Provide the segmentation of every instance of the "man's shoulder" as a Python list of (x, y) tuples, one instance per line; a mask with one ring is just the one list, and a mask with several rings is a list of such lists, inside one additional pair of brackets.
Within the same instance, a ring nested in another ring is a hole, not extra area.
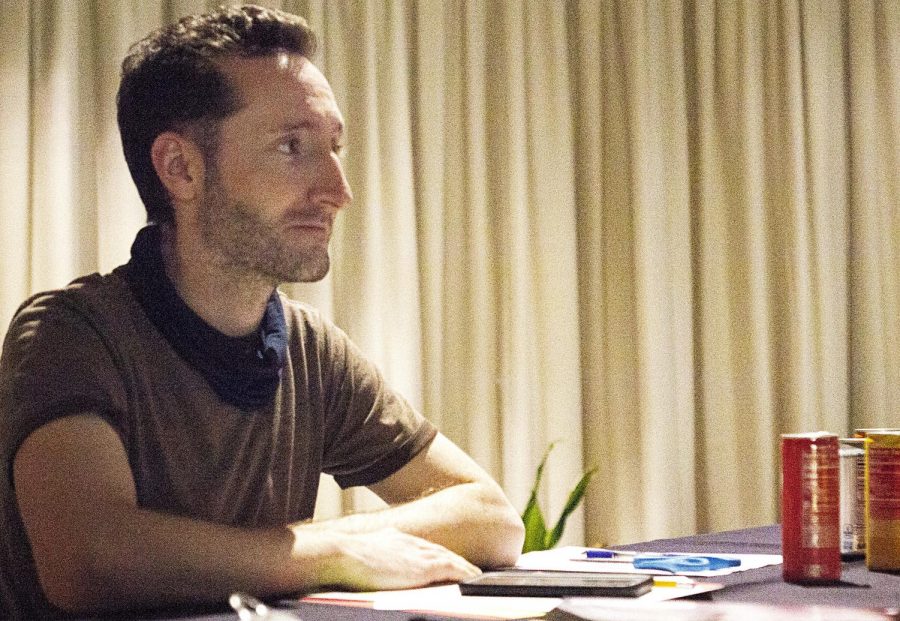
[(43, 344), (54, 348), (86, 346), (86, 340), (99, 339), (107, 344), (118, 339), (117, 335), (129, 330), (129, 325), (134, 322), (136, 303), (122, 275), (117, 270), (107, 274), (90, 274), (76, 279), (62, 288), (38, 292), (26, 299), (14, 314), (4, 338), (3, 354), (13, 356), (17, 352), (21, 354)]
[(64, 287), (35, 293), (24, 301), (14, 314), (13, 325), (22, 320), (29, 320), (35, 317), (61, 313), (88, 316), (106, 311), (115, 312), (131, 301), (130, 291), (118, 270), (105, 274), (94, 273), (77, 278)]

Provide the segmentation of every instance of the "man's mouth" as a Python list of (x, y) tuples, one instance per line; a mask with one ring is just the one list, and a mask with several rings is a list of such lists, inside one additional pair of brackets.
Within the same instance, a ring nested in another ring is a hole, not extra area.
[(333, 223), (329, 220), (317, 219), (302, 219), (288, 222), (287, 228), (305, 232), (315, 235), (320, 235), (326, 237), (330, 237)]

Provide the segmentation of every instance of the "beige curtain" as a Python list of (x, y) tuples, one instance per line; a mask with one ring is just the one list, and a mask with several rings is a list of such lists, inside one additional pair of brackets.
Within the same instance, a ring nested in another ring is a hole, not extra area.
[[(329, 313), (382, 366), (390, 380), (498, 479), (520, 509), (527, 499), (535, 466), (550, 441), (561, 440), (548, 464), (541, 501), (552, 520), (585, 467), (600, 466), (584, 507), (568, 527), (565, 542), (614, 543), (777, 522), (780, 432), (900, 425), (900, 6), (896, 0), (716, 1), (323, 0), (269, 3), (306, 16), (322, 37), (319, 63), (331, 81), (348, 122), (347, 171), (357, 199), (342, 217), (334, 242), (334, 271), (324, 282), (287, 289)], [(144, 215), (120, 155), (113, 108), (118, 65), (128, 44), (159, 24), (219, 2), (34, 1), (9, 3), (10, 21), (24, 27), (3, 29), (0, 51), (0, 322), (4, 326), (25, 295), (122, 262)], [(342, 495), (326, 484), (321, 499), (322, 516), (373, 503), (368, 497)]]

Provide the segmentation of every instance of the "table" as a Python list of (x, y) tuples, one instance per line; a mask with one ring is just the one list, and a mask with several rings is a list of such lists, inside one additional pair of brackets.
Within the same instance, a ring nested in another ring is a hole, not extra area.
[[(725, 584), (727, 588), (704, 595), (705, 600), (779, 604), (811, 604), (869, 608), (900, 608), (900, 573), (868, 572), (862, 559), (843, 563), (842, 583), (830, 586), (804, 586), (785, 583), (781, 577), (781, 566), (772, 566), (718, 577), (714, 580)], [(778, 525), (678, 538), (657, 540), (629, 545), (621, 548), (657, 552), (700, 552), (781, 554), (780, 526)], [(452, 618), (432, 615), (304, 603), (293, 604), (294, 611), (305, 621), (383, 621), (446, 620)], [(190, 610), (171, 610), (110, 617), (106, 619), (152, 621), (236, 621), (237, 615), (222, 607)]]

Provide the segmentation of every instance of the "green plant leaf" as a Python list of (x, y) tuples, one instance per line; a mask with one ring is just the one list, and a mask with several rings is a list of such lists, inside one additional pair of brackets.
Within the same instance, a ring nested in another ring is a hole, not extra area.
[(538, 503), (538, 492), (545, 464), (549, 455), (557, 442), (553, 442), (548, 447), (537, 469), (529, 500), (523, 513), (522, 518), (525, 528), (525, 538), (522, 552), (527, 552), (546, 549), (544, 545), (547, 535), (546, 523)]
[(544, 549), (551, 549), (558, 543), (564, 531), (567, 519), (580, 503), (586, 491), (587, 486), (599, 467), (595, 466), (583, 474), (580, 480), (569, 496), (561, 514), (554, 528), (548, 533), (546, 533), (544, 543)]
[(525, 538), (522, 551), (523, 553), (532, 551), (546, 549), (543, 547), (547, 534), (546, 525), (540, 508), (536, 499), (536, 494), (533, 493), (531, 498), (528, 503), (522, 517), (525, 527)]
[(557, 444), (557, 440), (549, 444), (536, 471), (535, 480), (531, 492), (531, 496), (535, 499), (541, 481), (544, 468), (547, 460), (550, 454)]

